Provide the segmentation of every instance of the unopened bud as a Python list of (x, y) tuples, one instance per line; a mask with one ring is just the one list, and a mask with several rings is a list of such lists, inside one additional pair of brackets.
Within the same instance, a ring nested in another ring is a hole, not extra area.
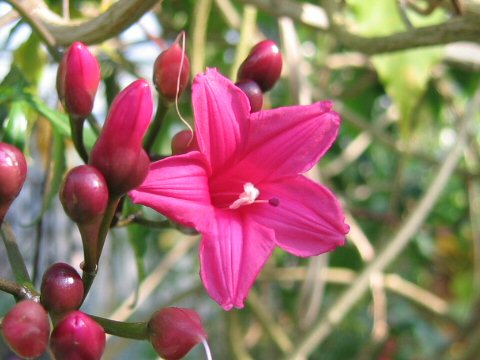
[(70, 359), (97, 360), (101, 359), (105, 346), (106, 338), (104, 329), (95, 321), (81, 311), (74, 311), (65, 316), (57, 325), (52, 332), (50, 342), (50, 347), (56, 359)]
[(252, 80), (243, 80), (236, 83), (235, 85), (241, 89), (245, 93), (249, 100), (252, 113), (261, 110), (263, 105), (263, 95), (262, 90), (256, 82)]
[(25, 158), (22, 152), (15, 147), (9, 144), (0, 142), (0, 224), (2, 223), (5, 215), (12, 202), (19, 194), (25, 182), (27, 171), (27, 166)]
[(41, 304), (51, 313), (61, 315), (75, 310), (79, 308), (83, 301), (84, 293), (84, 289), (83, 282), (80, 276), (74, 268), (68, 264), (64, 263), (55, 263), (47, 269), (43, 276), (41, 286)]
[(94, 167), (89, 165), (81, 165), (70, 170), (65, 177), (60, 192), (60, 200), (67, 215), (76, 223), (83, 223), (90, 222), (98, 218), (104, 214), (108, 202), (109, 192), (106, 182), (101, 172)]
[(158, 92), (162, 96), (167, 100), (171, 102), (175, 101), (177, 94), (177, 87), (178, 89), (178, 96), (180, 96), (186, 88), (188, 84), (190, 71), (190, 61), (184, 50), (179, 43), (179, 39), (177, 39), (171, 47), (161, 53), (157, 58), (154, 64), (153, 81)]
[(4, 318), (2, 324), (2, 331), (7, 344), (16, 354), (23, 358), (35, 358), (41, 356), (47, 348), (50, 331), (50, 325), (47, 312), (40, 304), (32, 300), (23, 300), (15, 305), (7, 314)]
[(202, 325), (200, 316), (194, 311), (190, 309), (171, 307), (169, 308), (164, 308), (154, 313), (148, 324), (149, 339), (158, 354), (167, 360), (177, 360), (182, 358), (196, 345), (206, 339), (207, 335)]
[(179, 132), (172, 137), (171, 143), (172, 155), (184, 154), (191, 151), (199, 150), (197, 140), (195, 134), (190, 130), (186, 129)]
[(101, 77), (100, 65), (97, 59), (90, 51), (87, 46), (80, 42), (74, 42), (64, 55), (58, 69), (57, 78), (57, 91), (60, 99), (66, 111), (74, 117), (83, 119), (89, 116), (93, 108), (94, 101)]
[(282, 55), (276, 43), (271, 40), (264, 40), (254, 46), (245, 60), (241, 65), (238, 71), (238, 81), (249, 79), (254, 81), (259, 85), (263, 92), (270, 90), (273, 87), (280, 77), (283, 63)]
[(104, 175), (111, 195), (117, 197), (122, 195), (140, 185), (146, 177), (150, 163), (149, 158), (142, 146), (144, 136), (152, 119), (153, 107), (152, 93), (149, 84), (144, 80), (137, 80), (117, 95), (112, 105), (103, 129), (92, 151), (89, 162)]

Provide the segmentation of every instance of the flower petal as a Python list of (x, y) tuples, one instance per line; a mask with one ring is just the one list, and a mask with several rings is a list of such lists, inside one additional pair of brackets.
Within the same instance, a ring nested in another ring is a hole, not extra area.
[(320, 254), (334, 249), (338, 246), (345, 245), (345, 236), (349, 230), (349, 226), (344, 223), (345, 218), (339, 203), (330, 190), (323, 186), (301, 175), (285, 178), (275, 183), (263, 184), (259, 187), (261, 200), (275, 198), (279, 200), (278, 206), (274, 207), (264, 204), (258, 204), (250, 205), (249, 214), (256, 222), (275, 230), (276, 244), (285, 250), (297, 256), (311, 256)]
[(206, 74), (200, 74), (195, 78), (192, 90), (192, 98), (195, 117), (196, 130), (199, 147), (202, 153), (207, 157), (212, 169), (220, 169), (226, 164), (239, 152), (243, 149), (245, 136), (248, 130), (250, 111), (249, 103), (245, 94), (229, 80), (214, 69), (207, 69)]
[(274, 235), (273, 231), (253, 221), (241, 211), (220, 210), (216, 209), (215, 213), (216, 221), (216, 231), (209, 234), (205, 234), (202, 240), (200, 256), (201, 262), (201, 277), (209, 295), (227, 311), (234, 307), (242, 309), (245, 300), (258, 274), (270, 256), (274, 248)]
[(249, 174), (251, 182), (255, 184), (267, 179), (276, 179), (283, 176), (288, 176), (308, 171), (322, 157), (331, 146), (337, 137), (341, 120), (340, 115), (332, 110), (332, 104), (329, 100), (306, 106), (293, 106), (252, 113), (250, 127), (244, 153), (240, 162), (232, 168), (232, 173), (239, 174)]
[(182, 225), (194, 227), (201, 232), (209, 231), (213, 217), (213, 208), (210, 202), (206, 165), (204, 158), (199, 152), (194, 151), (186, 154), (170, 157), (151, 164), (147, 177), (141, 185), (129, 194), (134, 203), (142, 204), (152, 208)]

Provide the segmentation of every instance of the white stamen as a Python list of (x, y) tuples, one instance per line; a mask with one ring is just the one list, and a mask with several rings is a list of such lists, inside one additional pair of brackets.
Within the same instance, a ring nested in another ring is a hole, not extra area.
[(260, 192), (252, 183), (248, 182), (244, 184), (244, 192), (239, 195), (239, 199), (238, 199), (232, 203), (229, 207), (231, 209), (237, 209), (242, 206), (245, 205), (253, 204), (260, 194)]
[(211, 360), (213, 359), (211, 353), (208, 343), (205, 338), (202, 338), (202, 343), (204, 347), (206, 353), (207, 359), (207, 360)]

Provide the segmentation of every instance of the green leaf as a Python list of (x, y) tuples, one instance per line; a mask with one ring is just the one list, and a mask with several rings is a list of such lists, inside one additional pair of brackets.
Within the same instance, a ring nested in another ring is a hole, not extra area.
[(14, 145), (20, 149), (24, 150), (27, 134), (28, 121), (27, 118), (26, 113), (28, 110), (28, 106), (25, 102), (21, 101), (13, 102), (10, 107), (8, 115), (3, 124), (3, 130), (2, 128), (3, 136), (1, 137), (2, 141), (3, 141)]
[[(25, 94), (26, 98), (29, 102), (32, 107), (40, 114), (50, 121), (55, 130), (61, 135), (65, 137), (71, 138), (71, 133), (68, 116), (64, 113), (53, 109), (43, 102), (43, 101), (40, 97), (30, 94)], [(90, 148), (92, 147), (96, 140), (96, 136), (93, 131), (90, 127), (86, 126), (84, 129), (84, 142), (87, 147)]]
[(59, 132), (54, 129), (53, 134), (54, 141), (53, 148), (53, 155), (52, 159), (53, 163), (53, 168), (50, 176), (47, 180), (47, 184), (45, 190), (42, 207), (41, 213), (37, 220), (41, 218), (44, 214), (50, 207), (55, 196), (58, 194), (66, 168), (65, 147), (65, 141), (63, 136)]
[(395, 54), (378, 55), (372, 58), (373, 63), (388, 94), (395, 102), (400, 112), (400, 118), (404, 135), (409, 134), (410, 123), (413, 115), (413, 111), (419, 100), (425, 92), (432, 73), (433, 68), (441, 61), (443, 52), (440, 47), (425, 49), (417, 49), (399, 52)]
[(53, 109), (43, 102), (43, 100), (37, 96), (30, 94), (26, 93), (25, 98), (34, 109), (48, 120), (49, 120), (56, 132), (61, 135), (65, 137), (71, 137), (71, 134), (68, 116), (61, 112)]
[(31, 84), (38, 85), (39, 82), (48, 59), (47, 55), (40, 46), (40, 40), (34, 31), (31, 35), (14, 53), (14, 62), (20, 69)]
[[(442, 60), (442, 47), (417, 49), (388, 54), (378, 55), (372, 57), (373, 64), (388, 94), (396, 104), (400, 112), (402, 135), (407, 136), (410, 130), (413, 111), (419, 100), (425, 92), (432, 73), (432, 69)], [(357, 23), (357, 31), (364, 35), (373, 35), (377, 36), (386, 35), (406, 30), (406, 25), (400, 15), (399, 8), (395, 0), (376, 0), (368, 1), (354, 0), (349, 2)], [(407, 13), (409, 20), (416, 26), (424, 26), (439, 22), (445, 19), (446, 14), (440, 10), (427, 17), (416, 15), (412, 13)]]

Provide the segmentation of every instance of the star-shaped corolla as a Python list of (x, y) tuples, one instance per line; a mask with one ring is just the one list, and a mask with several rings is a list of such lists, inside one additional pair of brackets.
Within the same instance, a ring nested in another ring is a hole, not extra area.
[(144, 183), (130, 194), (134, 202), (148, 206), (183, 225), (196, 228), (202, 235), (200, 254), (202, 280), (210, 296), (226, 310), (243, 307), (249, 291), (259, 273), (276, 246), (300, 257), (314, 256), (331, 250), (345, 243), (345, 236), (349, 229), (345, 223), (340, 204), (329, 189), (301, 175), (316, 164), (336, 139), (341, 121), (339, 115), (333, 111), (331, 102), (320, 102), (307, 106), (293, 106), (251, 113), (248, 100), (244, 93), (229, 80), (212, 68), (196, 77), (192, 92), (196, 134), (200, 150), (170, 157), (152, 164)]

